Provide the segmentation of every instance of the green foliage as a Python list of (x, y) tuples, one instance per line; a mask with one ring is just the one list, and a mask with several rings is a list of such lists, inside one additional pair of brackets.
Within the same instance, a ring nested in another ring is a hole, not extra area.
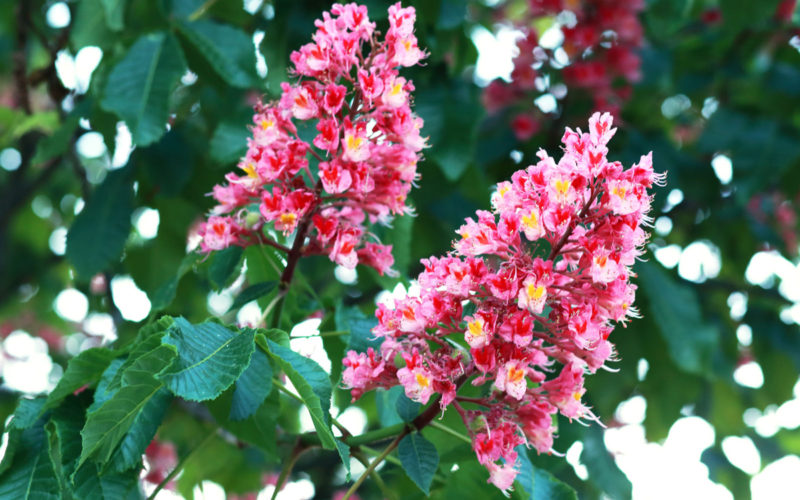
[(191, 401), (202, 401), (216, 398), (236, 381), (249, 364), (254, 352), (255, 347), (253, 330), (236, 333), (216, 323), (210, 322), (194, 325), (182, 318), (178, 318), (163, 339), (164, 345), (172, 348), (176, 355), (170, 364), (157, 374), (157, 378), (176, 395)]
[(123, 169), (108, 174), (106, 179), (93, 195), (70, 228), (67, 238), (67, 257), (75, 268), (80, 276), (87, 278), (110, 267), (120, 259), (130, 230), (130, 219), (133, 208), (133, 189), (130, 169)]
[(103, 108), (116, 114), (128, 124), (134, 141), (140, 145), (147, 145), (156, 141), (164, 135), (169, 114), (169, 97), (178, 80), (186, 70), (186, 64), (179, 45), (172, 35), (165, 33), (155, 33), (142, 36), (129, 50), (125, 56), (110, 72), (102, 101)]
[[(592, 104), (581, 100), (571, 85), (557, 112), (540, 117), (541, 131), (528, 141), (517, 141), (508, 124), (516, 109), (487, 114), (472, 78), (478, 54), (470, 38), (476, 28), (495, 30), (498, 11), (487, 2), (416, 1), (418, 38), (429, 54), (424, 66), (402, 70), (415, 84), (414, 99), (429, 141), (418, 168), (422, 178), (409, 197), (417, 213), (371, 229), (380, 241), (392, 245), (399, 279), (359, 268), (355, 284), (338, 283), (326, 257), (303, 257), (288, 292), (276, 288), (287, 256), (275, 248), (234, 248), (206, 256), (186, 249), (191, 227), (211, 209), (208, 194), (245, 152), (254, 98), (275, 99), (290, 76), (289, 54), (308, 41), (314, 21), (331, 2), (275, 0), (249, 14), (240, 2), (93, 0), (66, 2), (72, 18), (67, 28), (52, 28), (45, 15), (53, 2), (13, 0), (0, 13), (0, 150), (13, 149), (22, 157), (18, 170), (0, 169), (0, 326), (4, 335), (18, 329), (47, 340), (50, 357), (65, 370), (51, 394), (31, 399), (6, 390), (0, 396), (7, 446), (0, 468), (0, 498), (138, 498), (142, 452), (154, 438), (174, 443), (183, 465), (176, 487), (187, 498), (203, 480), (217, 481), (231, 495), (260, 490), (264, 473), (275, 474), (302, 448), (292, 474), (311, 478), (320, 499), (349, 484), (349, 457), (369, 457), (421, 413), (400, 387), (369, 392), (353, 404), (339, 385), (343, 352), (380, 346), (373, 334), (375, 294), (414, 277), (422, 268), (418, 259), (446, 252), (463, 218), (488, 207), (491, 185), (535, 160), (539, 147), (555, 153), (565, 126), (583, 126)], [(765, 462), (800, 450), (798, 432), (783, 428), (773, 437), (760, 437), (741, 417), (748, 408), (766, 411), (790, 399), (800, 366), (797, 325), (783, 323), (778, 314), (795, 304), (778, 289), (780, 278), (756, 286), (743, 278), (753, 253), (769, 248), (797, 264), (797, 251), (786, 234), (798, 234), (798, 226), (779, 222), (785, 208), (795, 210), (800, 184), (800, 75), (796, 49), (788, 44), (799, 16), (786, 23), (774, 17), (778, 0), (699, 2), (684, 0), (649, 0), (641, 15), (647, 43), (640, 51), (642, 80), (633, 86), (609, 157), (628, 164), (652, 149), (656, 170), (668, 173), (666, 189), (656, 189), (652, 215), (661, 222), (651, 239), (651, 250), (702, 243), (719, 249), (720, 273), (687, 280), (685, 271), (667, 269), (651, 252), (636, 266), (637, 306), (643, 316), (614, 331), (619, 373), (599, 372), (588, 379), (587, 404), (610, 427), (617, 404), (636, 394), (648, 402), (643, 426), (649, 441), (661, 441), (688, 409), (714, 426), (717, 444), (701, 456), (711, 475), (737, 498), (750, 495), (749, 477), (731, 465), (718, 444), (727, 436), (751, 436)], [(358, 490), (360, 497), (435, 498), (500, 498), (468, 443), (432, 428), (406, 437), (389, 465), (377, 470), (389, 495), (369, 478)], [(556, 450), (581, 440), (588, 480), (577, 479), (563, 459), (521, 452), (515, 498), (576, 498), (629, 498), (632, 488), (605, 447), (599, 426), (585, 428), (560, 421)], [(91, 313), (110, 313), (119, 340), (72, 356), (74, 346), (94, 342), (84, 322), (71, 323), (54, 312), (54, 299), (67, 286), (86, 295)], [(98, 277), (131, 276), (152, 302), (145, 327), (120, 320), (121, 299), (110, 294)], [(365, 411), (368, 432), (383, 433), (368, 452), (334, 437), (330, 408), (345, 411), (351, 404)], [(322, 344), (333, 366), (330, 377), (319, 365), (291, 349), (287, 330), (308, 317), (321, 318)], [(86, 86), (66, 90), (54, 62), (90, 46), (100, 47), (103, 55)], [(140, 206), (159, 210), (158, 236), (148, 240), (132, 229), (131, 217)], [(743, 387), (732, 380), (735, 368), (750, 359), (759, 363), (765, 378), (762, 388)], [(255, 300), (269, 324), (286, 330), (238, 328), (240, 307)], [(232, 306), (218, 319), (207, 321), (209, 293), (232, 294)], [(101, 134), (106, 151), (88, 158), (77, 141), (89, 131)], [(731, 158), (733, 179), (723, 184), (709, 165), (717, 154)], [(121, 120), (130, 129), (134, 148), (123, 166), (117, 157), (126, 150), (116, 127)], [(388, 2), (370, 0), (370, 16), (384, 32)], [(464, 435), (460, 419), (449, 410), (438, 422)], [(732, 316), (732, 292), (746, 296), (746, 313)], [(754, 331), (751, 345), (739, 344), (735, 331), (744, 324)], [(314, 432), (300, 432), (303, 405), (312, 417)], [(526, 2), (506, 1), (502, 12), (517, 16)], [(256, 53), (264, 54), (268, 72), (264, 79), (256, 73)], [(66, 255), (55, 253), (62, 228), (68, 229)], [(677, 115), (664, 112), (668, 98), (686, 104)], [(555, 94), (559, 73), (540, 71)], [(708, 22), (701, 16), (719, 6), (722, 21)], [(283, 372), (303, 403), (284, 393)], [(665, 202), (672, 189), (683, 193), (679, 204)], [(535, 27), (541, 33), (554, 21), (549, 18)], [(265, 33), (259, 48), (252, 43), (255, 33)], [(477, 395), (467, 383), (458, 393)]]
[(330, 405), (332, 390), (328, 376), (317, 363), (296, 353), (290, 349), (276, 343), (272, 340), (268, 340), (269, 350), (273, 360), (278, 364), (295, 387), (307, 408), (323, 447), (327, 449), (336, 449), (336, 443), (330, 427)]
[(401, 439), (398, 445), (398, 455), (404, 470), (409, 477), (426, 495), (429, 493), (434, 474), (438, 467), (439, 463), (439, 456), (435, 446), (423, 437), (420, 433), (412, 432)]

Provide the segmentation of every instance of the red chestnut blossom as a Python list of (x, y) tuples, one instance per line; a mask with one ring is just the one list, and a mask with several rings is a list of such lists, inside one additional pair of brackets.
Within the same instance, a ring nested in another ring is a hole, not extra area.
[[(654, 173), (650, 153), (626, 171), (620, 163), (607, 160), (607, 143), (615, 134), (610, 113), (595, 113), (589, 121), (589, 132), (567, 129), (563, 137), (564, 155), (557, 161), (540, 150), (538, 163), (513, 174), (511, 181), (501, 182), (492, 198), (493, 212), (480, 211), (457, 231), (460, 237), (447, 257), (423, 259), (425, 270), (417, 277), (421, 292), (396, 301), (393, 308), (381, 305), (376, 312), (379, 322), (372, 332), (382, 340), (379, 357), (372, 349), (366, 355), (348, 351), (342, 383), (356, 399), (369, 389), (402, 385), (408, 398), (424, 404), (436, 393), (442, 412), (450, 404), (458, 411), (470, 433), (478, 460), (490, 473), (489, 482), (504, 490), (510, 488), (516, 475), (517, 445), (524, 444), (541, 452), (551, 452), (554, 431), (553, 416), (557, 412), (570, 419), (597, 419), (583, 402), (584, 378), (614, 360), (614, 349), (608, 338), (615, 325), (638, 315), (633, 305), (636, 286), (631, 283), (633, 261), (642, 254), (652, 197), (647, 190), (663, 181), (663, 175)], [(457, 396), (458, 386), (468, 380), (474, 385), (492, 384), (489, 395), (480, 399)], [(480, 409), (464, 408), (476, 402)]]
[[(523, 33), (518, 42), (510, 83), (494, 80), (484, 91), (484, 103), (490, 113), (509, 107), (514, 107), (511, 128), (519, 141), (525, 141), (538, 132), (542, 112), (530, 105), (536, 96), (549, 90), (543, 86), (562, 79), (570, 90), (582, 90), (588, 94), (597, 110), (607, 110), (616, 116), (622, 103), (627, 99), (630, 85), (641, 79), (641, 62), (637, 51), (642, 44), (642, 28), (637, 15), (644, 7), (643, 0), (528, 0), (528, 9), (521, 16), (515, 11), (515, 27)], [(541, 47), (537, 33), (532, 27), (543, 18), (554, 18), (564, 37), (561, 46), (557, 49)], [(537, 84), (537, 76), (547, 76)]]
[[(425, 57), (414, 34), (415, 10), (395, 4), (389, 8), (389, 28), (382, 38), (367, 15), (367, 8), (353, 3), (345, 5), (336, 4), (317, 21), (312, 41), (291, 54), (294, 74), (300, 78), (295, 84), (283, 83), (279, 101), (257, 105), (247, 153), (238, 165), (242, 172), (226, 174), (226, 184), (215, 186), (212, 195), (218, 204), (200, 230), (202, 251), (209, 252), (235, 245), (242, 246), (270, 242), (266, 230), (271, 228), (288, 236), (296, 232), (302, 238), (308, 237), (301, 254), (326, 254), (334, 262), (351, 269), (361, 262), (383, 273), (392, 272), (391, 246), (379, 244), (368, 231), (366, 223), (388, 223), (393, 216), (412, 212), (405, 200), (413, 184), (419, 177), (415, 169), (426, 140), (419, 134), (423, 121), (410, 110), (413, 83), (398, 75), (398, 66), (413, 66)], [(298, 129), (317, 132), (310, 142), (300, 138)]]

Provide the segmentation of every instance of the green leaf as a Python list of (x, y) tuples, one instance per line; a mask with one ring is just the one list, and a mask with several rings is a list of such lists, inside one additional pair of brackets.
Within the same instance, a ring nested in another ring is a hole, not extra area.
[(19, 500), (57, 500), (61, 498), (59, 494), (59, 485), (51, 461), (44, 429), (41, 423), (21, 431), (11, 465), (0, 475), (0, 498)]
[(438, 453), (434, 445), (424, 438), (421, 434), (414, 432), (404, 437), (400, 442), (398, 446), (398, 455), (405, 471), (408, 476), (426, 495), (430, 495), (430, 486), (439, 464), (439, 458)]
[(104, 50), (114, 41), (113, 33), (108, 29), (105, 14), (105, 10), (102, 4), (103, 0), (82, 0), (76, 4), (75, 17), (71, 26), (69, 36), (75, 54), (81, 48), (88, 46), (97, 46)]
[(346, 474), (345, 481), (350, 483), (351, 479), (351, 468), (350, 464), (351, 452), (350, 447), (340, 440), (336, 438), (336, 447), (342, 461)]
[(174, 324), (163, 339), (164, 344), (172, 346), (178, 354), (170, 366), (157, 375), (174, 394), (187, 400), (200, 401), (216, 398), (236, 381), (248, 365), (255, 348), (254, 338), (255, 332), (249, 329), (238, 334), (216, 323), (210, 322), (194, 325), (182, 318), (176, 318)]
[(592, 482), (601, 488), (609, 497), (622, 500), (632, 498), (632, 485), (628, 478), (617, 466), (613, 456), (608, 451), (604, 443), (602, 430), (598, 427), (592, 426), (585, 431), (583, 440), (584, 446), (580, 459), (587, 468)]
[(105, 12), (106, 22), (109, 28), (114, 31), (118, 31), (122, 30), (124, 26), (123, 22), (126, 0), (102, 0), (102, 5)]
[(718, 332), (714, 327), (703, 320), (698, 298), (691, 288), (678, 284), (656, 264), (645, 262), (636, 267), (642, 288), (650, 303), (649, 310), (658, 326), (668, 346), (670, 355), (677, 366), (688, 373), (703, 374), (709, 371), (712, 353), (718, 348)]
[(210, 280), (217, 290), (224, 289), (234, 272), (239, 266), (243, 251), (242, 247), (234, 246), (220, 251), (214, 252), (212, 256), (208, 272)]
[(280, 398), (277, 392), (268, 397), (253, 413), (243, 420), (235, 421), (229, 418), (233, 391), (228, 390), (215, 400), (205, 403), (221, 427), (232, 433), (239, 439), (257, 447), (265, 452), (272, 458), (278, 460), (279, 454), (276, 432), (277, 420), (280, 415)]
[(99, 408), (89, 409), (85, 426), (81, 432), (82, 440), (82, 451), (77, 470), (89, 457), (95, 457), (101, 465), (108, 462), (118, 445), (124, 438), (143, 410), (153, 398), (158, 397), (163, 383), (155, 378), (154, 374), (164, 369), (175, 357), (175, 349), (171, 346), (161, 346), (136, 360), (123, 374), (123, 385), (106, 400)]
[(182, 261), (175, 276), (160, 286), (155, 292), (151, 298), (151, 314), (161, 311), (170, 305), (175, 297), (179, 283), (182, 278), (189, 270), (193, 268), (196, 263), (204, 257), (198, 252), (193, 252), (186, 255)]
[(76, 108), (52, 134), (44, 138), (38, 143), (34, 157), (31, 161), (35, 164), (39, 164), (58, 156), (62, 155), (67, 152), (70, 146), (73, 135), (79, 124), (80, 117)]
[(32, 399), (26, 398), (20, 399), (14, 412), (12, 420), (8, 427), (12, 429), (23, 430), (32, 427), (40, 417), (43, 411), (43, 407), (47, 399), (41, 397)]
[(56, 386), (47, 398), (43, 410), (53, 408), (59, 404), (63, 399), (82, 387), (88, 385), (94, 385), (100, 378), (111, 362), (119, 353), (106, 348), (94, 348), (83, 351), (69, 361), (67, 368)]
[(541, 468), (534, 467), (527, 453), (527, 449), (523, 444), (515, 448), (518, 453), (518, 460), (519, 472), (515, 480), (521, 485), (526, 497), (532, 500), (577, 500), (577, 494), (571, 487), (557, 479), (547, 471)]
[(374, 317), (367, 318), (361, 310), (355, 307), (347, 307), (341, 305), (336, 308), (334, 320), (337, 330), (350, 332), (348, 348), (360, 352), (366, 352), (370, 346), (377, 350), (380, 346), (381, 340), (375, 337), (371, 330), (377, 323), (377, 319)]
[(109, 473), (105, 471), (101, 471), (99, 465), (92, 463), (87, 463), (76, 472), (73, 477), (74, 491), (76, 497), (82, 499), (109, 499), (132, 500), (142, 498), (138, 490), (138, 470), (134, 469), (125, 473)]
[(125, 121), (131, 132), (134, 142), (139, 145), (146, 145), (157, 141), (166, 131), (166, 124), (169, 114), (169, 97), (178, 80), (187, 71), (184, 57), (177, 42), (170, 34), (156, 33), (141, 36), (123, 58), (110, 72), (101, 105), (104, 109), (115, 113)]
[(87, 278), (106, 269), (120, 260), (131, 226), (131, 214), (133, 210), (133, 188), (130, 169), (127, 168), (110, 172), (102, 184), (93, 194), (70, 228), (67, 237), (66, 256), (81, 277)]
[(449, 85), (418, 89), (415, 99), (417, 113), (423, 118), (425, 123), (422, 129), (422, 133), (429, 136), (430, 152), (425, 155), (436, 161), (445, 177), (451, 182), (460, 179), (473, 159), (479, 123), (483, 114), (483, 108), (479, 102), (476, 90), (471, 86), (459, 81), (452, 81)]
[(267, 340), (271, 356), (280, 366), (294, 386), (305, 403), (323, 447), (332, 450), (336, 448), (336, 443), (330, 428), (330, 403), (332, 391), (330, 380), (327, 374), (316, 362), (272, 341)]
[(399, 417), (405, 422), (410, 422), (416, 418), (422, 405), (419, 403), (411, 400), (401, 391), (397, 398), (396, 405), (396, 411)]
[(253, 87), (257, 85), (255, 49), (251, 37), (242, 31), (231, 26), (208, 20), (199, 20), (194, 22), (181, 21), (177, 24), (178, 32), (187, 39), (209, 63), (216, 72), (228, 83), (233, 86), (243, 88)]
[(232, 420), (242, 420), (251, 416), (262, 404), (272, 390), (272, 381), (273, 371), (272, 366), (266, 354), (257, 348), (252, 356), (249, 365), (236, 381), (229, 417)]
[[(96, 393), (102, 390), (114, 390), (120, 387), (123, 382), (123, 375), (126, 369), (132, 365), (142, 357), (157, 348), (162, 344), (162, 339), (174, 322), (173, 318), (168, 316), (164, 316), (155, 321), (150, 323), (141, 328), (130, 346), (128, 355), (124, 360), (119, 358), (111, 363), (108, 370), (103, 375), (98, 385)], [(114, 371), (112, 369), (117, 361), (122, 362)]]
[(222, 122), (217, 127), (210, 141), (209, 150), (211, 158), (220, 163), (226, 164), (235, 162), (247, 152), (247, 139), (250, 135), (250, 132), (244, 123), (234, 122)]
[(268, 281), (266, 282), (256, 283), (243, 290), (236, 298), (231, 306), (231, 310), (234, 310), (271, 292), (278, 283), (274, 281)]
[(147, 402), (139, 413), (134, 419), (128, 431), (111, 459), (109, 471), (118, 472), (124, 472), (139, 467), (141, 463), (141, 458), (147, 447), (153, 439), (160, 425), (173, 398), (167, 390), (162, 388)]
[(403, 419), (400, 418), (397, 411), (397, 402), (400, 396), (404, 394), (403, 387), (398, 385), (393, 387), (388, 390), (380, 389), (376, 390), (376, 402), (377, 410), (381, 426), (388, 427), (403, 422)]

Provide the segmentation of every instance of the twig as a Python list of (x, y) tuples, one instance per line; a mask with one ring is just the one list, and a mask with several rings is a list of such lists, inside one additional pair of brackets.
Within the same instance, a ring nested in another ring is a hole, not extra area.
[(371, 474), (380, 463), (397, 447), (399, 443), (408, 433), (408, 427), (405, 431), (398, 435), (384, 450), (377, 458), (372, 461), (365, 471), (359, 478), (350, 488), (345, 494), (342, 500), (347, 500), (353, 495), (365, 480), (367, 476)]

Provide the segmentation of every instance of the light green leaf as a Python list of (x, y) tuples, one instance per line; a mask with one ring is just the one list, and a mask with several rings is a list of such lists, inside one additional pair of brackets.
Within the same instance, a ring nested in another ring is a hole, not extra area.
[(158, 396), (163, 384), (153, 376), (164, 369), (176, 356), (173, 346), (160, 346), (154, 350), (136, 360), (123, 374), (122, 386), (115, 392), (99, 407), (88, 411), (86, 423), (81, 433), (82, 439), (82, 452), (77, 469), (89, 458), (94, 457), (101, 465), (108, 462), (118, 445), (123, 440), (141, 412), (153, 398)]
[(330, 380), (327, 374), (316, 362), (272, 341), (267, 340), (272, 357), (280, 366), (297, 390), (307, 407), (320, 440), (323, 447), (331, 450), (336, 448), (335, 440), (330, 427), (330, 403), (332, 391)]
[(400, 442), (398, 446), (398, 455), (405, 471), (408, 476), (426, 495), (430, 495), (430, 486), (439, 464), (439, 455), (434, 445), (424, 438), (421, 434), (414, 432), (404, 437)]
[(105, 10), (102, 4), (103, 0), (82, 0), (76, 4), (75, 18), (70, 28), (70, 38), (75, 54), (80, 49), (87, 46), (97, 46), (104, 50), (114, 41), (112, 33), (108, 28), (105, 15)]
[(169, 97), (178, 80), (187, 71), (183, 54), (177, 42), (170, 34), (156, 33), (140, 37), (120, 62), (112, 69), (107, 82), (101, 106), (108, 111), (114, 112), (125, 121), (130, 130), (135, 143), (142, 146), (155, 142), (166, 132), (166, 124), (169, 114)]
[(643, 262), (636, 267), (643, 291), (650, 303), (649, 310), (658, 326), (667, 345), (671, 357), (677, 366), (688, 373), (703, 374), (709, 371), (712, 353), (717, 349), (719, 339), (717, 329), (703, 320), (698, 298), (691, 288), (678, 284), (663, 271), (658, 264)]
[(119, 261), (130, 231), (133, 206), (133, 189), (130, 169), (126, 168), (116, 171), (110, 172), (103, 183), (94, 193), (69, 230), (67, 237), (66, 256), (81, 277), (88, 278)]
[(209, 63), (212, 67), (226, 82), (236, 87), (245, 88), (257, 85), (255, 49), (251, 37), (242, 31), (231, 26), (208, 20), (200, 20), (193, 22), (182, 21), (177, 24), (178, 32), (187, 39)]
[(170, 366), (157, 375), (173, 393), (182, 398), (194, 401), (202, 401), (216, 398), (236, 381), (248, 365), (255, 348), (254, 338), (255, 332), (251, 329), (238, 334), (216, 323), (210, 322), (194, 325), (182, 318), (177, 318), (162, 342), (173, 347), (179, 353)]

